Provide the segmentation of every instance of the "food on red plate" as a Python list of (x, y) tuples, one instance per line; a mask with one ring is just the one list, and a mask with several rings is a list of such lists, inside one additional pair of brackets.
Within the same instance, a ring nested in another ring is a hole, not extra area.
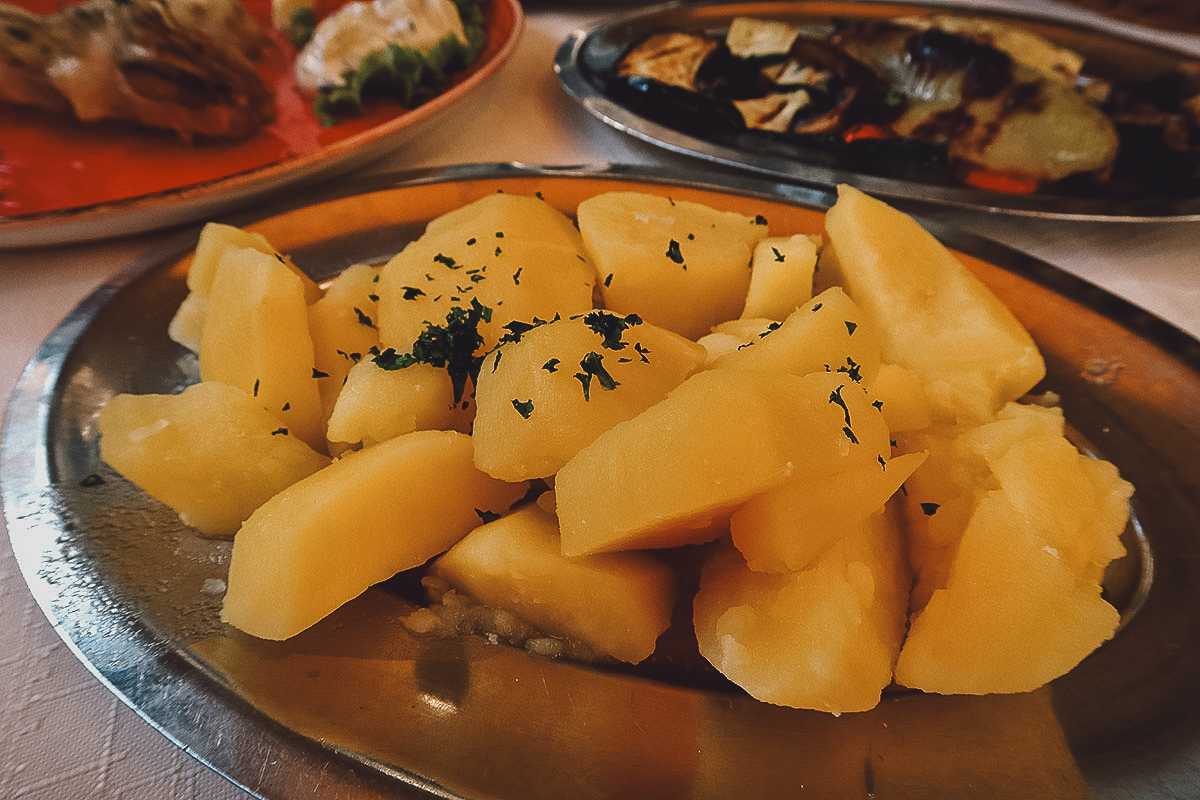
[(257, 73), (254, 60), (267, 42), (266, 33), (237, 0), (89, 0), (44, 16), (7, 4), (0, 4), (0, 102), (38, 108), (88, 121), (116, 119), (174, 131), (185, 139), (243, 140), (274, 119), (273, 95)]
[(316, 7), (276, 1), (273, 13), (275, 18), (286, 17), (291, 20), (283, 30), (301, 48), (295, 63), (295, 81), (302, 90), (315, 95), (314, 110), (324, 125), (333, 125), (346, 110), (361, 111), (363, 94), (372, 93), (393, 97), (406, 105), (417, 105), (442, 90), (449, 75), (473, 65), (486, 43), (486, 30), (479, 0), (355, 0), (318, 19)]

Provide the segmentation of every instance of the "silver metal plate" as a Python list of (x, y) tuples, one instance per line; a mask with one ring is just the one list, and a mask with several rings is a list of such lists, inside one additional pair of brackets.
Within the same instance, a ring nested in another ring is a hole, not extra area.
[[(196, 378), (195, 359), (168, 339), (165, 327), (186, 290), (184, 259), (196, 243), (197, 228), (138, 258), (61, 322), (30, 363), (10, 404), (0, 458), (3, 506), (14, 553), (31, 591), (56, 630), (97, 677), (150, 723), (197, 758), (262, 798), (371, 798), (396, 797), (544, 798), (941, 797), (1179, 797), (1200, 795), (1200, 424), (1200, 342), (1107, 293), (1000, 244), (934, 227), (1031, 330), (1049, 363), (1044, 388), (1058, 393), (1073, 429), (1133, 482), (1144, 544), (1114, 570), (1118, 605), (1138, 609), (1116, 636), (1065, 677), (1036, 692), (1009, 696), (944, 697), (892, 690), (873, 712), (835, 716), (760, 704), (728, 684), (675, 670), (670, 662), (616, 671), (535, 657), (479, 638), (433, 639), (410, 636), (398, 620), (414, 606), (394, 582), (377, 587), (287, 643), (256, 641), (221, 624), (219, 583), (226, 575), (229, 545), (201, 538), (100, 461), (94, 420), (101, 405), (116, 392), (173, 392)], [(566, 210), (601, 190), (633, 188), (760, 212), (783, 229), (815, 230), (831, 195), (744, 179), (736, 189), (666, 173), (614, 168), (565, 169), (481, 165), (383, 177), (345, 194), (304, 197), (259, 219), (227, 218), (260, 231), (318, 279), (357, 261), (376, 261), (395, 252), (438, 213), (494, 191), (537, 193)]]
[(881, 0), (748, 0), (744, 2), (708, 3), (673, 2), (626, 12), (591, 29), (573, 32), (557, 50), (554, 65), (563, 88), (589, 113), (622, 132), (677, 153), (793, 183), (828, 188), (844, 182), (912, 209), (933, 205), (1053, 219), (1151, 221), (1200, 219), (1200, 184), (1178, 196), (1106, 194), (1104, 189), (1087, 196), (1046, 193), (1013, 194), (941, 183), (916, 176), (890, 177), (844, 159), (796, 152), (751, 135), (736, 138), (707, 136), (652, 120), (612, 94), (605, 77), (629, 46), (654, 30), (671, 29), (713, 33), (724, 31), (736, 15), (786, 21), (801, 26), (827, 30), (835, 19), (891, 17), (938, 12), (995, 18), (1040, 34), (1059, 45), (1076, 50), (1087, 58), (1087, 71), (1111, 79), (1144, 79), (1200, 57), (1171, 47), (1151, 33), (1128, 26), (1093, 27), (1057, 9), (1014, 11), (995, 4), (969, 6), (931, 0), (888, 2)]

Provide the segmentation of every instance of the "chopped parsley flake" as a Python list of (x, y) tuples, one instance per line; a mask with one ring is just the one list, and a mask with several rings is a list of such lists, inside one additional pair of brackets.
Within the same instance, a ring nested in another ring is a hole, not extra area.
[(765, 226), (769, 224), (765, 216), (761, 215), (756, 215), (754, 222), (755, 225)]
[(812, 312), (816, 312), (820, 310), (823, 306), (823, 303), (816, 303), (811, 309)]
[(679, 242), (674, 239), (670, 239), (665, 255), (668, 259), (677, 264), (683, 265), (685, 270), (684, 258), (681, 251)]
[(612, 390), (621, 384), (616, 381), (602, 364), (603, 356), (597, 352), (593, 351), (586, 354), (580, 362), (580, 366), (583, 371), (574, 375), (582, 384), (585, 401), (590, 400), (590, 391), (593, 377), (603, 390)]
[(786, 261), (785, 255), (776, 247), (772, 246), (771, 249), (774, 257), (774, 261), (778, 263), (782, 263)]
[(472, 299), (470, 308), (453, 307), (447, 315), (445, 325), (427, 324), (414, 343), (410, 353), (398, 353), (391, 348), (376, 356), (373, 361), (383, 369), (392, 370), (405, 368), (417, 363), (424, 363), (439, 368), (445, 368), (451, 379), (455, 403), (462, 402), (468, 380), (475, 382), (484, 356), (475, 354), (483, 341), (478, 329), (480, 323), (491, 321), (491, 309)]
[(874, 400), (871, 405), (877, 410), (882, 411), (883, 405), (883, 401), (879, 400)]
[(260, 380), (256, 379), (253, 385), (252, 394), (256, 397), (258, 396), (260, 387)]
[(407, 300), (414, 300), (418, 297), (425, 296), (425, 292), (417, 287), (404, 286), (406, 287), (402, 287), (402, 299)]
[(921, 502), (920, 506), (925, 516), (933, 516), (940, 509), (940, 504), (932, 502)]
[(850, 320), (846, 320), (845, 323), (848, 333), (848, 335), (853, 335), (858, 325), (858, 324)]
[(584, 324), (591, 330), (603, 338), (602, 347), (611, 350), (621, 350), (628, 346), (627, 342), (622, 341), (622, 337), (625, 331), (631, 327), (642, 324), (643, 320), (637, 314), (632, 314), (622, 317), (612, 313), (598, 310), (586, 314), (583, 318)]
[(521, 275), (523, 271), (523, 267), (520, 267), (514, 272), (512, 277), (514, 285), (520, 285), (520, 281)]
[(453, 258), (440, 253), (439, 253), (432, 258), (436, 263), (440, 263), (450, 269), (456, 269), (461, 268), (462, 265), (458, 264)]
[(534, 407), (532, 399), (525, 401), (520, 401), (514, 398), (511, 402), (515, 410), (521, 415), (523, 419), (529, 419), (533, 412)]
[(614, 277), (612, 273), (609, 273), (604, 279), (603, 284), (606, 288), (611, 286), (611, 283)]
[(280, 427), (272, 431), (271, 434), (272, 436), (281, 435), (285, 436), (289, 434), (288, 428), (284, 427)]
[(838, 405), (843, 410), (845, 424), (843, 431), (849, 440), (854, 444), (858, 444), (859, 442), (851, 427), (852, 423), (850, 413), (847, 405), (841, 394), (845, 386), (841, 385), (831, 393), (829, 400), (832, 404)]
[(838, 367), (836, 371), (845, 374), (856, 383), (861, 383), (862, 379), (861, 369), (861, 365), (854, 361), (851, 357), (847, 357), (846, 361), (846, 365)]
[(324, 378), (329, 377), (329, 373), (324, 372), (315, 368), (313, 368), (311, 376), (315, 379)]
[(546, 371), (553, 373), (557, 371), (558, 365), (562, 362), (557, 358), (552, 358), (543, 364), (541, 368)]
[(359, 308), (355, 307), (354, 310), (357, 320), (359, 324), (372, 329), (376, 328), (375, 324), (371, 318)]
[(526, 333), (547, 323), (542, 320), (536, 319), (531, 323), (515, 320), (506, 323), (502, 326), (507, 332), (498, 339), (499, 343), (518, 343)]

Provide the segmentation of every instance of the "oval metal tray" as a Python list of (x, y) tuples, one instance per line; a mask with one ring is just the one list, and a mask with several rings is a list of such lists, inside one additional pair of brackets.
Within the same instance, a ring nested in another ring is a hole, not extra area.
[[(197, 228), (138, 258), (58, 325), (30, 363), (10, 404), (0, 458), (3, 511), (14, 553), (31, 591), (59, 634), (101, 681), (165, 735), (231, 780), (264, 798), (468, 797), (473, 798), (714, 798), (822, 796), (1155, 797), (1194, 796), (1200, 776), (1200, 381), (1200, 342), (1079, 279), (996, 243), (934, 227), (1032, 331), (1049, 364), (1043, 388), (1058, 393), (1072, 427), (1136, 485), (1135, 506), (1155, 568), (1138, 611), (1115, 637), (1069, 674), (1036, 692), (1009, 696), (945, 697), (891, 691), (873, 712), (837, 716), (765, 705), (732, 687), (683, 681), (669, 671), (610, 670), (541, 658), (478, 638), (434, 639), (410, 636), (398, 620), (413, 606), (388, 584), (374, 589), (287, 643), (253, 640), (219, 622), (220, 594), (230, 547), (198, 536), (99, 460), (95, 419), (98, 408), (116, 392), (173, 391), (195, 379), (195, 359), (168, 339), (165, 328), (185, 291), (186, 262)], [(618, 168), (566, 169), (481, 165), (391, 176), (340, 193), (303, 197), (263, 218), (227, 218), (260, 231), (317, 278), (329, 277), (355, 261), (379, 261), (400, 249), (434, 215), (494, 191), (536, 194), (569, 211), (583, 198), (609, 189), (641, 189), (765, 215), (775, 230), (817, 231), (832, 195), (747, 179), (732, 186), (702, 184), (678, 174)], [(1130, 565), (1146, 585), (1149, 559)]]
[(870, 193), (913, 208), (929, 204), (1051, 219), (1149, 221), (1200, 219), (1200, 182), (1183, 196), (1167, 197), (1149, 193), (1139, 196), (1094, 195), (1084, 196), (1045, 193), (1013, 194), (939, 183), (914, 176), (889, 177), (847, 159), (793, 150), (752, 135), (736, 138), (706, 135), (661, 123), (632, 108), (607, 89), (607, 74), (629, 46), (654, 30), (669, 29), (716, 33), (726, 30), (732, 17), (743, 16), (786, 21), (799, 26), (828, 29), (835, 19), (893, 17), (936, 12), (995, 18), (1042, 35), (1061, 46), (1072, 48), (1087, 57), (1087, 71), (1111, 79), (1144, 79), (1198, 58), (1131, 26), (1098, 25), (1054, 9), (1005, 10), (997, 5), (970, 5), (921, 0), (896, 3), (879, 0), (750, 0), (730, 3), (670, 3), (634, 10), (606, 20), (595, 28), (573, 32), (559, 47), (553, 64), (563, 87), (587, 112), (622, 132), (672, 151), (784, 181), (825, 188), (848, 182)]

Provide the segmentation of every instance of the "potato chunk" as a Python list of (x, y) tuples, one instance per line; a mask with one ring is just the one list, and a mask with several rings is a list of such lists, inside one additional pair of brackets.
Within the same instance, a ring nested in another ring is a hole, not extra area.
[(440, 325), (454, 307), (468, 308), (476, 301), (492, 312), (491, 320), (479, 325), (484, 350), (493, 347), (504, 332), (503, 325), (511, 320), (551, 319), (592, 309), (594, 270), (585, 257), (579, 233), (567, 217), (539, 198), (500, 193), (482, 198), (430, 222), (423, 235), (390, 260), (383, 270), (379, 290), (380, 338), (383, 346), (407, 353), (427, 324)]
[(328, 422), (327, 435), (331, 452), (342, 452), (356, 445), (369, 447), (397, 436), (419, 430), (456, 430), (470, 433), (471, 421), (470, 407), (465, 401), (456, 404), (451, 379), (445, 369), (419, 363), (396, 369), (386, 369), (380, 366), (372, 356), (351, 367)]
[(578, 205), (577, 215), (583, 240), (597, 272), (604, 307), (619, 313), (635, 313), (652, 323), (693, 339), (706, 335), (715, 324), (740, 316), (749, 285), (751, 258), (755, 244), (769, 233), (766, 226), (756, 219), (731, 212), (723, 212), (701, 204), (638, 192), (611, 192), (590, 197)]
[(323, 419), (328, 420), (338, 396), (352, 367), (366, 357), (378, 345), (377, 298), (379, 270), (359, 263), (348, 267), (329, 284), (323, 297), (308, 307), (310, 333), (313, 341), (315, 373), (322, 402)]
[(614, 424), (631, 418), (663, 398), (702, 363), (706, 354), (703, 347), (674, 333), (643, 322), (636, 316), (626, 317), (600, 310), (534, 327), (502, 345), (484, 360), (477, 383), (475, 424), (476, 464), (485, 472), (508, 481), (552, 476), (577, 452)]
[(201, 380), (227, 383), (251, 394), (282, 421), (291, 434), (317, 449), (323, 449), (325, 440), (322, 422), (322, 404), (314, 373), (314, 354), (303, 281), (274, 256), (251, 248), (226, 249), (213, 280), (199, 357)]
[[(1058, 409), (1008, 405), (997, 421), (959, 433), (948, 453), (943, 449), (932, 478), (912, 482), (907, 500), (913, 543), (911, 556), (921, 578), (913, 598), (928, 596), (928, 601), (917, 610), (895, 676), (904, 685), (933, 692), (974, 694), (1027, 691), (1066, 673), (1115, 632), (1119, 613), (1100, 596), (1104, 566), (1124, 552), (1120, 537), (1128, 519), (1131, 489), (1111, 464), (1082, 455), (1062, 436), (1063, 418)], [(952, 528), (935, 527), (945, 508)]]
[(750, 281), (742, 314), (743, 318), (765, 318), (781, 321), (812, 298), (813, 290), (813, 273), (816, 265), (819, 237), (803, 234), (797, 234), (790, 237), (769, 237), (758, 242), (754, 251)]
[(729, 332), (743, 340), (742, 344), (714, 358), (711, 363), (712, 367), (778, 371), (801, 375), (822, 371), (840, 373), (855, 383), (870, 386), (880, 367), (880, 343), (871, 323), (860, 308), (839, 287), (832, 287), (793, 311), (781, 322), (768, 322), (757, 330), (749, 326), (749, 320), (741, 319), (717, 327), (715, 333)]
[(1046, 374), (1042, 357), (1029, 334), (1007, 308), (954, 255), (909, 216), (850, 187), (839, 186), (837, 203), (826, 213), (827, 246), (823, 252), (820, 269), (823, 280), (841, 285), (873, 322), (881, 338), (883, 360), (913, 369), (923, 380), (936, 417), (986, 420), (1006, 403), (1027, 393)]
[(202, 382), (174, 395), (116, 395), (99, 411), (100, 456), (119, 472), (179, 513), (182, 520), (207, 536), (230, 539), (255, 509), (277, 492), (328, 464), (329, 459), (283, 431), (280, 421), (245, 391), (217, 382)]
[(471, 438), (458, 432), (425, 431), (412, 433), (345, 456), (271, 498), (246, 521), (235, 538), (221, 619), (258, 638), (282, 640), (300, 633), (373, 585), (401, 571), (415, 567), (455, 544), (487, 514), (504, 512), (527, 491), (526, 485), (500, 482), (474, 469)]
[(898, 533), (885, 513), (873, 515), (862, 529), (836, 543), (812, 567), (804, 571), (779, 574), (752, 572), (733, 547), (725, 547), (706, 564), (694, 605), (695, 627), (701, 653), (720, 671), (759, 700), (780, 705), (838, 713), (868, 710), (878, 704), (883, 688), (888, 685), (904, 631), (907, 606), (908, 575)]
[(209, 222), (201, 231), (187, 274), (188, 293), (168, 326), (168, 337), (195, 352), (199, 351), (204, 323), (209, 309), (209, 297), (217, 269), (227, 249), (251, 248), (276, 257), (290, 269), (304, 284), (306, 302), (315, 302), (321, 295), (321, 290), (311, 278), (275, 250), (263, 235), (225, 224)]
[(835, 543), (846, 536), (859, 532), (870, 517), (882, 511), (885, 504), (925, 459), (924, 453), (909, 453), (877, 463), (858, 466), (829, 476), (792, 478), (780, 486), (751, 499), (733, 514), (731, 521), (732, 539), (752, 570), (781, 573), (804, 569), (819, 558)]
[(643, 413), (606, 431), (569, 461), (557, 475), (555, 483), (564, 554), (570, 555), (701, 542), (714, 537), (728, 521), (729, 514), (746, 500), (780, 484), (793, 475), (827, 475), (852, 466), (876, 462), (889, 448), (888, 432), (880, 414), (861, 389), (835, 374), (816, 373), (802, 378), (782, 373), (713, 370), (697, 373)]
[(659, 635), (669, 626), (674, 604), (674, 578), (670, 567), (641, 552), (599, 554), (572, 559), (561, 555), (557, 518), (533, 503), (473, 531), (436, 561), (434, 571), (450, 584), (485, 605), (510, 612), (545, 633), (580, 641), (594, 652), (638, 664), (653, 652)]

